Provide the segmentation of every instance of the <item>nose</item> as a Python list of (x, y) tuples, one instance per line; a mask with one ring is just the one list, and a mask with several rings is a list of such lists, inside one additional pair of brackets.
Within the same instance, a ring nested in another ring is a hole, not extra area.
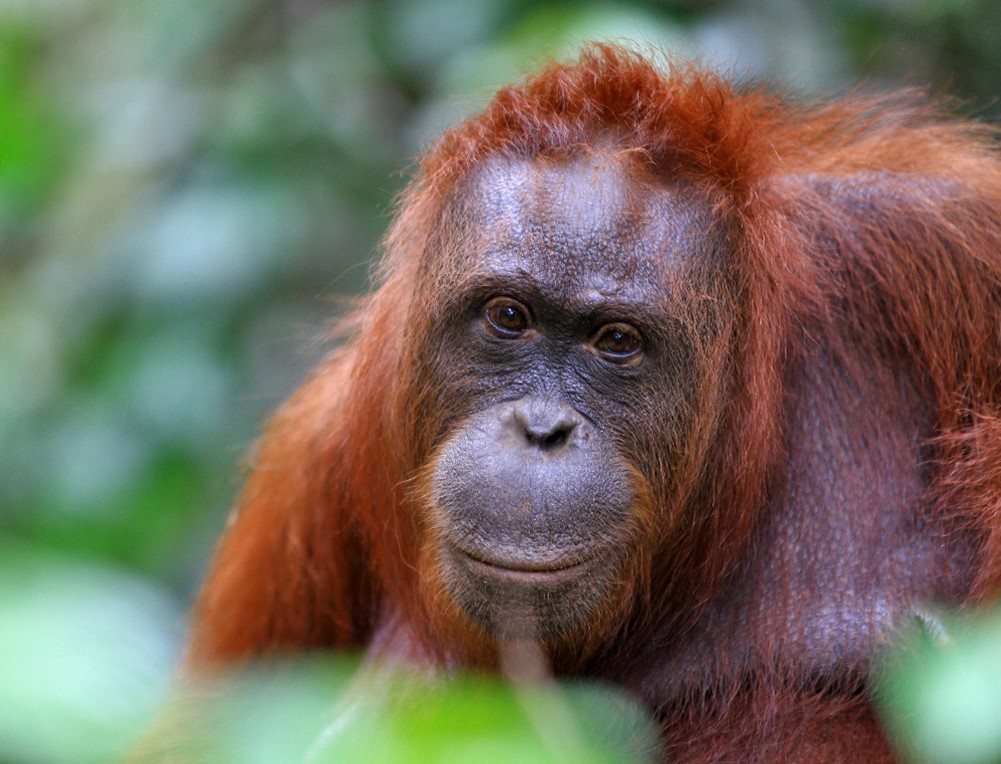
[(544, 451), (553, 451), (564, 447), (569, 443), (574, 432), (581, 426), (583, 419), (572, 407), (560, 401), (549, 398), (531, 396), (515, 402), (510, 420), (516, 434), (528, 444)]

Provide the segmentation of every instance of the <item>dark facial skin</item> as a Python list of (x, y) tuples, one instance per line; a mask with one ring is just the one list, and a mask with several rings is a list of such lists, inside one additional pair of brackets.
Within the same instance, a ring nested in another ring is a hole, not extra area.
[(714, 258), (704, 233), (710, 221), (703, 207), (678, 190), (637, 181), (629, 165), (610, 153), (561, 161), (498, 159), (487, 161), (457, 192), (438, 234), (435, 251), (454, 259), (456, 278), (444, 291), (448, 299), (431, 331), (426, 375), (450, 412), (437, 439), (432, 482), (433, 526), (444, 582), (450, 596), (471, 619), (498, 636), (551, 640), (580, 629), (615, 594), (622, 567), (649, 540), (642, 520), (651, 510), (645, 488), (683, 438), (687, 402), (696, 377), (690, 332), (680, 319), (686, 307), (673, 297), (672, 284)]

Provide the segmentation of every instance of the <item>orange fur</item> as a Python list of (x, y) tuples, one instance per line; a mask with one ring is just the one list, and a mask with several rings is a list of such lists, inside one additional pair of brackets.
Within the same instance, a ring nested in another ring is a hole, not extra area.
[[(676, 629), (683, 630), (732, 575), (748, 552), (770, 496), (780, 488), (786, 453), (787, 370), (817, 345), (828, 347), (850, 375), (863, 380), (873, 356), (912, 369), (931, 422), (929, 479), (922, 510), (929, 518), (954, 518), (975, 537), (975, 554), (965, 563), (971, 583), (959, 601), (980, 603), (1001, 587), (1001, 165), (991, 129), (956, 118), (910, 94), (844, 100), (820, 106), (793, 104), (763, 90), (736, 91), (715, 75), (677, 64), (664, 74), (640, 55), (595, 44), (574, 64), (551, 66), (532, 80), (500, 91), (484, 112), (445, 134), (424, 158), (387, 238), (378, 287), (351, 321), (354, 334), (278, 413), (260, 444), (249, 481), (196, 608), (189, 662), (195, 668), (276, 651), (366, 645), (384, 621), (405, 625), (407, 650), (430, 662), (492, 664), (497, 658), (482, 633), (452, 613), (433, 580), (434, 558), (423, 545), (430, 519), (421, 474), (433, 457), (432, 426), (448, 412), (416, 410), (411, 401), (426, 399), (407, 337), (420, 335), (441, 294), (414, 294), (427, 243), (451, 190), (486, 157), (499, 154), (559, 160), (607, 143), (624, 148), (650, 178), (670, 177), (701, 191), (729, 224), (723, 236), (736, 264), (721, 295), (735, 314), (731, 352), (714, 362), (737, 370), (722, 394), (705, 381), (704, 413), (682, 465), (662, 465), (639, 514), (657, 540), (649, 555), (638, 555), (624, 596), (642, 600), (641, 617), (613, 639), (652, 639), (659, 613), (677, 613)], [(780, 729), (799, 730), (787, 740), (812, 740), (806, 731), (826, 724), (829, 746), (803, 747), (839, 759), (861, 729), (873, 758), (889, 756), (864, 704), (765, 691), (750, 696), (718, 694), (711, 718), (748, 718), (741, 729), (748, 760), (776, 758), (782, 746), (766, 739)], [(726, 760), (712, 725), (696, 714), (694, 722), (665, 722), (672, 749), (697, 761)], [(436, 263), (439, 285), (457, 277)], [(581, 645), (602, 636), (600, 629), (582, 637)], [(592, 663), (568, 660), (575, 672)], [(601, 656), (593, 643), (582, 652)]]

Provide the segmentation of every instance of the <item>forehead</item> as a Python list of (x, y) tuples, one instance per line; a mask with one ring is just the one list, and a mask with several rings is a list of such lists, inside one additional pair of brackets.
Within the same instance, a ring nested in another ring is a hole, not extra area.
[(457, 188), (449, 208), (451, 246), (460, 272), (473, 276), (481, 272), (530, 274), (533, 278), (569, 288), (579, 288), (580, 283), (604, 293), (664, 283), (672, 273), (686, 272), (694, 262), (703, 262), (711, 251), (710, 216), (706, 201), (695, 194), (645, 177), (624, 155), (611, 152), (576, 157), (559, 161), (501, 157), (489, 158)]

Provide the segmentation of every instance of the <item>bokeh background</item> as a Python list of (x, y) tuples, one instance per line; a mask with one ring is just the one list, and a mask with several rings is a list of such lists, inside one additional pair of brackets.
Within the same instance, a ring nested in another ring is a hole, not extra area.
[[(805, 99), (862, 89), (916, 86), (958, 98), (961, 112), (988, 120), (1001, 118), (1001, 3), (987, 0), (669, 0), (600, 3), (515, 0), (0, 0), (0, 762), (99, 761), (125, 747), (161, 700), (184, 635), (186, 609), (241, 479), (241, 461), (266, 417), (326, 349), (324, 334), (346, 297), (366, 288), (371, 258), (414, 157), (445, 128), (483, 105), (495, 89), (594, 38), (626, 40), (704, 61), (746, 79), (766, 79)], [(995, 663), (984, 691), (1001, 719), (1001, 656), (987, 648)], [(1001, 742), (988, 734), (979, 750), (998, 755)]]

